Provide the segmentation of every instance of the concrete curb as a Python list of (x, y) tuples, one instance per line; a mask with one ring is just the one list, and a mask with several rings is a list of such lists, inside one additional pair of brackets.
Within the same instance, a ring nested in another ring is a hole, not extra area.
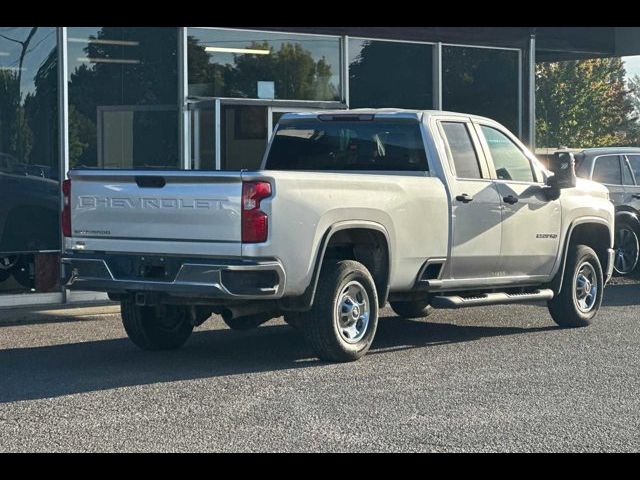
[(120, 314), (120, 305), (111, 303), (106, 305), (75, 307), (64, 306), (48, 307), (22, 307), (0, 310), (0, 327), (5, 326), (27, 324), (68, 322), (77, 321), (95, 320), (103, 318), (107, 316)]

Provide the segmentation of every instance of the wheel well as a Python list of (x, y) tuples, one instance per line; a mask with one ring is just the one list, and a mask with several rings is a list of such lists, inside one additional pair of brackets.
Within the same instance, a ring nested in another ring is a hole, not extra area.
[(636, 228), (640, 230), (640, 221), (638, 218), (638, 214), (635, 210), (630, 207), (624, 206), (616, 210), (615, 219), (616, 223), (623, 221), (629, 223)]
[(389, 267), (389, 252), (387, 239), (381, 231), (365, 228), (342, 229), (334, 233), (329, 240), (323, 260), (344, 260), (348, 259), (360, 262), (369, 270), (374, 280), (378, 292), (380, 307), (386, 303), (388, 293)]
[(604, 272), (608, 259), (607, 250), (610, 246), (610, 233), (608, 227), (599, 223), (583, 223), (575, 227), (571, 233), (569, 241), (569, 245), (574, 245), (581, 244), (589, 246), (595, 251), (599, 258), (601, 264)]

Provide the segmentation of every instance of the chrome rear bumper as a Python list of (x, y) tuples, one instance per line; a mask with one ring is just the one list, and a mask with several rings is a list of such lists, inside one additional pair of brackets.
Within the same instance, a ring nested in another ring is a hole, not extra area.
[(285, 283), (285, 272), (279, 260), (250, 261), (167, 257), (154, 255), (89, 255), (71, 254), (62, 258), (66, 286), (70, 289), (106, 292), (120, 294), (143, 292), (155, 292), (175, 296), (211, 299), (276, 299), (282, 296)]

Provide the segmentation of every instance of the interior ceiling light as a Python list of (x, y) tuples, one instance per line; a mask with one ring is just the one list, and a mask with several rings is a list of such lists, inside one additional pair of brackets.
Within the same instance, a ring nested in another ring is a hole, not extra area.
[(91, 63), (101, 63), (124, 64), (139, 64), (141, 60), (135, 59), (122, 59), (102, 58), (84, 57), (80, 57), (76, 60), (80, 62)]
[(137, 41), (114, 40), (104, 39), (97, 39), (85, 38), (87, 39), (71, 37), (67, 41), (74, 42), (85, 43), (102, 44), (107, 45), (130, 46), (139, 46), (139, 42)]
[(271, 51), (267, 49), (238, 48), (220, 47), (209, 46), (204, 48), (206, 52), (234, 53), (248, 54), (263, 55), (267, 55), (271, 53)]

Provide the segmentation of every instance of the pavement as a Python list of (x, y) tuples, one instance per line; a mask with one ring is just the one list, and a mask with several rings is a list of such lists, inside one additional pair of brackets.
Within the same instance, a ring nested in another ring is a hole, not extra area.
[(0, 452), (9, 451), (413, 451), (640, 451), (640, 283), (627, 280), (606, 289), (604, 305), (592, 327), (577, 329), (557, 328), (543, 305), (510, 305), (435, 312), (425, 319), (405, 320), (384, 309), (372, 351), (357, 363), (331, 364), (315, 359), (298, 332), (277, 319), (249, 332), (230, 331), (217, 316), (200, 326), (181, 350), (170, 352), (142, 352), (125, 337), (117, 310), (56, 311), (0, 321)]

